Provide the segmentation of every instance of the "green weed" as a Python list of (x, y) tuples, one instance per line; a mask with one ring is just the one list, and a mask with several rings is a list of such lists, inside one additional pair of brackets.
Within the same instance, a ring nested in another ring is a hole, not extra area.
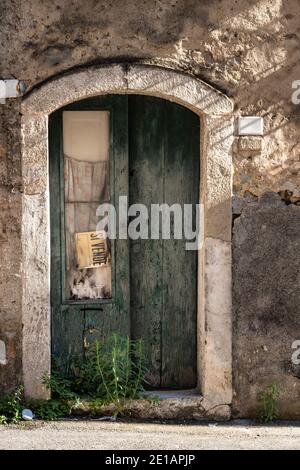
[(23, 398), (23, 387), (19, 386), (16, 391), (6, 396), (0, 400), (0, 424), (16, 423), (22, 419), (22, 412), (24, 399)]
[(139, 398), (142, 392), (147, 370), (145, 366), (144, 349), (142, 340), (133, 341), (128, 338), (121, 337), (115, 334), (102, 341), (96, 340), (84, 358), (73, 357), (67, 367), (68, 373), (63, 375), (59, 366), (59, 358), (54, 358), (53, 362), (52, 373), (43, 375), (42, 382), (51, 394), (51, 400), (25, 400), (23, 396), (23, 387), (18, 388), (16, 392), (7, 396), (0, 401), (0, 423), (17, 423), (21, 418), (22, 409), (26, 407), (31, 409), (36, 417), (45, 420), (52, 420), (70, 415), (72, 408), (84, 395), (89, 397), (93, 414), (99, 406), (114, 403), (116, 411), (115, 416), (121, 412), (127, 399)]
[(280, 389), (276, 383), (271, 383), (273, 384), (268, 385), (266, 392), (260, 395), (260, 401), (262, 402), (263, 406), (262, 420), (265, 422), (269, 422), (273, 421), (279, 417), (278, 400), (280, 393)]

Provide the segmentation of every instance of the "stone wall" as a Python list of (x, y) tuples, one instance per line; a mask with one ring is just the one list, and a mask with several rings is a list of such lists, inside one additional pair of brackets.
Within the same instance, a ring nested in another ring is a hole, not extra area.
[(0, 234), (0, 338), (5, 344), (7, 365), (0, 365), (0, 392), (14, 387), (20, 379), (21, 361), (21, 336), (22, 332), (21, 311), (21, 294), (22, 290), (21, 275), (21, 172), (20, 149), (20, 126), (19, 103), (10, 101), (6, 106), (0, 106)]
[[(292, 80), (300, 80), (300, 2), (296, 0), (167, 0), (158, 1), (116, 0), (85, 1), (73, 0), (2, 0), (0, 26), (0, 78), (17, 78), (25, 81), (28, 91), (53, 77), (79, 67), (111, 62), (149, 63), (184, 71), (213, 84), (234, 99), (236, 115), (262, 115), (265, 121), (265, 136), (244, 145), (242, 138), (234, 144), (233, 178), (234, 200), (233, 209), (235, 217), (233, 250), (234, 302), (234, 381), (235, 395), (233, 408), (236, 416), (246, 416), (257, 413), (257, 396), (275, 378), (283, 389), (282, 408), (286, 414), (298, 415), (299, 381), (291, 365), (291, 341), (300, 338), (297, 301), (299, 268), (297, 248), (298, 201), (300, 197), (300, 107), (291, 103)], [(0, 105), (0, 338), (6, 342), (9, 367), (0, 365), (0, 388), (13, 388), (21, 379), (21, 284), (20, 280), (21, 258), (20, 234), (21, 226), (21, 194), (20, 129), (19, 124), (20, 100), (8, 100), (5, 106)], [(259, 197), (272, 191), (272, 196)]]
[(259, 397), (269, 384), (277, 383), (281, 392), (280, 403), (280, 413), (287, 418), (300, 418), (300, 408), (299, 404), (300, 392), (299, 381), (300, 373), (291, 361), (293, 342), (300, 338), (300, 317), (299, 313), (300, 297), (300, 258), (298, 254), (300, 250), (300, 207), (293, 204), (286, 205), (276, 193), (266, 193), (259, 199), (248, 200), (241, 214), (235, 221), (233, 233), (233, 310), (234, 314), (233, 333), (233, 369), (234, 391), (233, 414), (239, 416), (258, 415), (260, 411), (257, 405)]

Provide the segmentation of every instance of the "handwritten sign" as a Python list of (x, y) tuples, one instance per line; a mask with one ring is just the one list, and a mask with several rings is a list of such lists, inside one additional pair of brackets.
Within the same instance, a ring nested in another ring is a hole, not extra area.
[(107, 266), (110, 264), (110, 255), (105, 231), (100, 231), (96, 232), (83, 232), (75, 234), (76, 249), (77, 261), (77, 268), (80, 269), (95, 268)]

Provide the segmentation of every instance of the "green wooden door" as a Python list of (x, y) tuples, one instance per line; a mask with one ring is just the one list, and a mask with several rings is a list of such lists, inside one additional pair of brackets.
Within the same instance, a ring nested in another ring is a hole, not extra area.
[[(66, 239), (65, 230), (66, 218), (63, 137), (63, 112), (68, 111), (108, 110), (110, 115), (109, 130), (110, 147), (109, 154), (110, 190), (110, 202), (117, 203), (118, 197), (128, 195), (130, 204), (144, 204), (150, 210), (151, 204), (196, 204), (199, 199), (199, 118), (192, 112), (178, 105), (152, 97), (115, 95), (95, 98), (71, 105), (53, 114), (49, 122), (51, 219), (51, 251), (52, 351), (65, 365), (72, 354), (84, 354), (85, 350), (93, 340), (115, 332), (135, 338), (144, 338), (149, 371), (148, 380), (151, 388), (188, 388), (196, 386), (196, 323), (197, 301), (197, 251), (185, 251), (185, 239), (162, 239), (160, 232), (158, 239), (118, 240), (112, 241), (112, 281), (111, 298), (91, 299), (66, 299)], [(174, 224), (171, 213), (171, 225)]]
[[(99, 202), (112, 202), (118, 209), (116, 202), (119, 196), (128, 195), (128, 153), (127, 96), (106, 96), (86, 100), (68, 106), (50, 116), (49, 123), (49, 144), (50, 203), (51, 215), (51, 292), (52, 314), (52, 354), (60, 359), (63, 369), (73, 355), (84, 355), (85, 351), (93, 340), (102, 338), (115, 331), (124, 336), (130, 335), (130, 317), (129, 306), (130, 302), (129, 281), (129, 249), (128, 240), (118, 240), (112, 241), (111, 253), (111, 298), (90, 298), (75, 299), (68, 295), (68, 286), (66, 286), (67, 245), (66, 234), (66, 206), (65, 175), (66, 157), (64, 153), (63, 123), (64, 113), (71, 111), (87, 112), (91, 111), (109, 113), (109, 134), (108, 138), (109, 154), (109, 195), (99, 197)], [(84, 165), (76, 170), (75, 181), (91, 169)], [(77, 207), (80, 217), (84, 219), (84, 212), (89, 210), (77, 199)], [(84, 232), (95, 228), (82, 225), (79, 231)], [(89, 146), (89, 138), (93, 138), (93, 134), (84, 136)], [(93, 199), (93, 210), (96, 210), (97, 200)], [(75, 122), (74, 138), (76, 139), (76, 120)], [(91, 170), (96, 172), (95, 166)], [(93, 183), (98, 183), (94, 178)]]
[[(196, 386), (196, 323), (197, 301), (197, 252), (185, 250), (186, 239), (174, 239), (172, 232), (170, 239), (157, 239), (131, 241), (130, 257), (131, 303), (131, 333), (133, 338), (144, 337), (150, 371), (148, 379), (153, 388), (188, 388)], [(197, 115), (179, 105), (151, 97), (131, 96), (129, 101), (130, 195), (130, 203), (144, 203), (149, 209), (152, 204), (181, 204), (196, 204), (199, 199), (199, 119)]]

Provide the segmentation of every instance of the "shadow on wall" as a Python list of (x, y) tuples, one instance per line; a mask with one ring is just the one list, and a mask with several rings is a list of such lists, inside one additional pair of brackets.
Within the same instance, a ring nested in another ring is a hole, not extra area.
[[(300, 80), (300, 65), (299, 58), (300, 36), (300, 2), (293, 0), (278, 0), (272, 3), (274, 15), (259, 28), (255, 27), (255, 35), (259, 41), (254, 43), (242, 52), (241, 69), (240, 77), (235, 90), (238, 113), (246, 115), (259, 115), (264, 117), (264, 135), (262, 152), (247, 155), (235, 154), (234, 159), (234, 189), (236, 193), (244, 194), (246, 190), (257, 196), (268, 190), (279, 192), (288, 191), (295, 198), (300, 198), (300, 106), (292, 103), (293, 81)], [(267, 1), (262, 0), (256, 5), (269, 5)]]
[[(28, 0), (20, 5), (17, 0), (8, 0), (3, 11), (3, 39), (10, 53), (5, 56), (1, 66), (1, 72), (21, 76), (31, 86), (67, 69), (97, 61), (101, 62), (109, 58), (127, 57), (139, 59), (154, 59), (159, 57), (174, 60), (176, 67), (189, 67), (192, 72), (211, 71), (219, 65), (223, 67), (231, 57), (219, 55), (219, 42), (223, 45), (232, 42), (237, 42), (236, 32), (242, 28), (240, 24), (232, 28), (232, 19), (247, 16), (248, 10), (260, 4), (260, 0), (201, 0), (162, 0), (151, 5), (145, 0), (142, 5), (136, 0), (109, 3), (105, 0), (96, 1), (60, 0), (53, 3)], [(209, 44), (215, 42), (215, 50), (210, 49)], [(18, 60), (22, 53), (22, 61)]]

